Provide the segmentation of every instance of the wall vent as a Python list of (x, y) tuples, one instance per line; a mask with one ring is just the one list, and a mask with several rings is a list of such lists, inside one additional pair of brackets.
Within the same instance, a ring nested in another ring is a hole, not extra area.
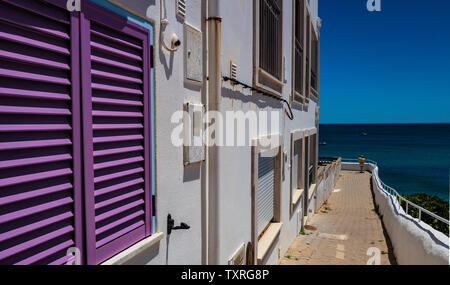
[(230, 75), (231, 79), (237, 80), (238, 76), (237, 75), (237, 64), (235, 62), (231, 61), (230, 64)]
[(176, 0), (176, 12), (177, 16), (183, 19), (184, 20), (186, 16), (186, 0)]

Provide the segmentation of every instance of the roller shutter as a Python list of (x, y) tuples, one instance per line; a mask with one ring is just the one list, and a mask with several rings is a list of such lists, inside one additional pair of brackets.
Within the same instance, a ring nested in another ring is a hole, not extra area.
[(274, 213), (275, 173), (275, 161), (273, 157), (267, 157), (259, 156), (258, 163), (258, 176), (257, 199), (257, 235), (260, 236), (274, 217)]

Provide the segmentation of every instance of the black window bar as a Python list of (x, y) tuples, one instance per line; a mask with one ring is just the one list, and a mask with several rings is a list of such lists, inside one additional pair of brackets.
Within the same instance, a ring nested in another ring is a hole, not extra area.
[(278, 79), (281, 79), (281, 72), (280, 56), (279, 54), (281, 50), (281, 15), (280, 0), (260, 0), (260, 67)]
[(304, 13), (302, 0), (296, 0), (295, 5), (295, 48), (294, 46), (295, 52), (295, 72), (294, 83), (295, 91), (303, 95), (303, 47), (304, 25)]

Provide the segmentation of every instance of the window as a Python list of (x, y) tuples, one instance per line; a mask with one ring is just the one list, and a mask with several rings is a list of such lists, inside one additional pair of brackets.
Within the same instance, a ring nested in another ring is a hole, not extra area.
[(260, 153), (258, 160), (258, 184), (256, 196), (257, 198), (256, 209), (257, 207), (257, 222), (256, 220), (257, 228), (257, 232), (258, 238), (262, 234), (267, 227), (274, 219), (275, 191), (275, 159), (272, 157), (263, 157)]
[[(88, 2), (81, 13), (68, 13), (65, 3), (13, 0), (0, 2), (0, 10), (5, 11), (0, 24), (0, 32), (5, 35), (2, 40), (0, 64), (4, 71), (0, 76), (0, 160), (0, 264), (63, 264), (68, 261), (67, 250), (74, 246), (80, 250), (83, 263), (98, 264), (152, 234), (152, 212), (150, 108), (150, 40), (149, 30)], [(43, 25), (54, 29), (38, 29)], [(27, 19), (25, 24), (19, 19)]]
[(260, 67), (265, 71), (279, 80), (281, 80), (281, 41), (282, 19), (281, 0), (260, 0)]
[(316, 164), (317, 156), (316, 158), (317, 148), (317, 134), (313, 134), (315, 135), (311, 135), (308, 139), (309, 148), (308, 163), (308, 179), (309, 186), (310, 188), (312, 184), (315, 184), (316, 168)]
[(311, 28), (312, 24), (310, 24), (311, 22), (311, 17), (308, 9), (308, 12), (306, 20), (307, 25), (306, 34), (306, 90), (305, 94), (306, 98), (306, 103), (310, 102), (309, 101), (310, 96), (311, 80), (310, 82), (311, 74), (311, 62), (310, 57), (311, 59), (311, 52), (310, 54), (311, 48)]
[(282, 30), (283, 18), (282, 7), (283, 3), (282, 0), (256, 0), (254, 21), (256, 27), (254, 36), (256, 45), (254, 50), (255, 54), (254, 61), (255, 70), (254, 77), (255, 86), (264, 90), (277, 96), (282, 96), (283, 78), (282, 39)]
[(271, 249), (273, 243), (279, 235), (281, 229), (282, 223), (280, 223), (281, 217), (280, 207), (281, 193), (281, 181), (282, 157), (283, 155), (281, 145), (281, 136), (277, 134), (280, 143), (278, 146), (269, 149), (261, 146), (261, 138), (256, 139), (252, 148), (252, 225), (252, 242), (255, 247), (254, 263), (263, 264)]
[(319, 42), (317, 36), (315, 32), (311, 33), (313, 34), (311, 45), (311, 82), (312, 94), (313, 96), (318, 97), (318, 83), (319, 77), (318, 79), (319, 65)]
[(292, 144), (291, 149), (291, 205), (291, 210), (292, 212), (302, 197), (304, 190), (304, 180), (303, 169), (304, 169), (303, 162), (304, 164), (303, 157), (304, 157), (303, 152), (303, 132), (293, 132), (291, 140)]
[(305, 37), (305, 11), (304, 0), (295, 0), (294, 3), (295, 7), (294, 8), (294, 53), (293, 76), (294, 92), (293, 101), (302, 104), (304, 101), (304, 75)]
[(309, 102), (310, 98), (318, 99), (319, 81), (319, 37), (314, 26), (309, 5), (305, 0), (294, 0), (294, 11), (293, 15), (294, 19), (293, 24), (294, 28), (293, 39), (293, 61), (292, 65), (293, 77), (293, 81), (292, 102), (300, 104), (305, 104), (306, 107)]
[(301, 183), (300, 179), (301, 175), (299, 175), (300, 163), (301, 158), (300, 160), (301, 153), (299, 153), (299, 146), (300, 142), (295, 140), (293, 148), (292, 167), (292, 190), (301, 188)]

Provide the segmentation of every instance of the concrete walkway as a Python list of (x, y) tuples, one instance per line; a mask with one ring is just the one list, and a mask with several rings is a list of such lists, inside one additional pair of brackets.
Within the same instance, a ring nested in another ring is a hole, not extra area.
[(374, 254), (366, 255), (370, 248), (375, 251), (379, 249), (381, 265), (396, 264), (388, 238), (384, 233), (381, 221), (375, 211), (370, 185), (371, 174), (348, 171), (342, 171), (335, 188), (327, 202), (322, 207), (317, 214), (308, 221), (304, 234), (298, 236), (280, 262), (281, 265), (365, 265)]

